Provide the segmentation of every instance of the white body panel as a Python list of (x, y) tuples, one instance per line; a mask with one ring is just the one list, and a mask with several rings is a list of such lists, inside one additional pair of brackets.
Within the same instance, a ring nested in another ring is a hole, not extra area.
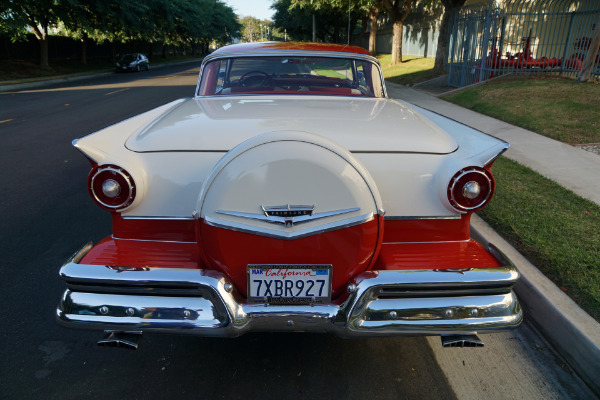
[[(236, 98), (182, 99), (114, 125), (77, 141), (76, 146), (98, 164), (116, 164), (128, 170), (135, 180), (138, 191), (135, 202), (121, 213), (125, 217), (167, 217), (190, 218), (197, 209), (202, 186), (217, 163), (232, 148), (259, 135), (270, 132), (293, 131), (309, 132), (350, 151), (372, 177), (381, 195), (381, 204), (389, 217), (452, 217), (460, 214), (449, 205), (446, 193), (449, 180), (460, 169), (469, 166), (483, 166), (507, 148), (507, 143), (428, 111), (387, 99), (366, 99), (314, 96), (280, 96), (275, 100), (261, 95)], [(297, 200), (273, 199), (269, 205), (284, 204)], [(327, 183), (314, 176), (314, 187)]]
[(437, 126), (411, 109), (392, 100), (369, 98), (351, 98), (336, 96), (312, 96), (278, 95), (272, 96), (243, 96), (220, 98), (198, 98), (179, 103), (161, 118), (134, 133), (126, 142), (126, 147), (137, 152), (166, 151), (218, 151), (229, 150), (240, 143), (265, 132), (287, 130), (309, 132), (332, 140), (351, 152), (360, 151), (412, 152), (446, 154), (455, 151), (457, 147), (456, 141)]

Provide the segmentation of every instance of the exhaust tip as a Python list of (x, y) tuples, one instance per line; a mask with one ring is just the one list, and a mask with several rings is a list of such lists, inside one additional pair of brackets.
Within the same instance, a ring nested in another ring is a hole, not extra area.
[(142, 335), (141, 331), (137, 332), (105, 331), (105, 335), (104, 338), (97, 342), (97, 346), (127, 348), (125, 349), (135, 350), (138, 348)]
[(441, 336), (442, 345), (444, 348), (449, 347), (484, 347), (484, 343), (475, 335), (450, 335), (446, 336)]

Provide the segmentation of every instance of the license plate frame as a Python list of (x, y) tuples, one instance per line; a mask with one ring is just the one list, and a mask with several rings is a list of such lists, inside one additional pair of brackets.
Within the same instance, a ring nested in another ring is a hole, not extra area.
[[(331, 302), (332, 274), (332, 264), (248, 264), (247, 269), (247, 298), (250, 303), (263, 303), (283, 305), (312, 304), (319, 304)], [(292, 282), (292, 287), (290, 284), (285, 282)]]

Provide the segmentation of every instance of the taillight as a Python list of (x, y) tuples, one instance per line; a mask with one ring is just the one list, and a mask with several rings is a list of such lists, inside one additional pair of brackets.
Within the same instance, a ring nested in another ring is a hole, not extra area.
[(472, 166), (463, 169), (457, 172), (450, 181), (447, 192), (449, 201), (454, 208), (459, 211), (476, 211), (484, 207), (490, 201), (493, 194), (495, 185), (493, 177), (490, 172), (483, 168)]
[(88, 188), (93, 199), (102, 207), (111, 211), (119, 211), (131, 205), (135, 199), (136, 192), (135, 183), (133, 179), (129, 173), (121, 167), (114, 165), (103, 165), (93, 168), (88, 177)]

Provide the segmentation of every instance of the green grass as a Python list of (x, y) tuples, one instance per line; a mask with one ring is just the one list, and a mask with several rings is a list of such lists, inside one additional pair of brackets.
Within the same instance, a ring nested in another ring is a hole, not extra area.
[(441, 97), (446, 100), (489, 116), (496, 118), (569, 144), (600, 143), (600, 86), (599, 82), (577, 83), (572, 80), (553, 77), (509, 77), (500, 78)]
[(378, 56), (379, 61), (383, 69), (384, 78), (392, 82), (408, 86), (431, 79), (432, 79), (440, 75), (436, 72), (432, 71), (435, 59), (433, 58), (423, 58), (411, 56), (407, 56), (403, 57), (403, 63), (398, 65), (392, 66), (391, 64), (391, 55), (387, 54), (383, 54)]
[(582, 198), (524, 166), (502, 157), (494, 164), (493, 171), (497, 184), (496, 193), (491, 203), (478, 214), (554, 282), (595, 319), (600, 321), (600, 206)]

